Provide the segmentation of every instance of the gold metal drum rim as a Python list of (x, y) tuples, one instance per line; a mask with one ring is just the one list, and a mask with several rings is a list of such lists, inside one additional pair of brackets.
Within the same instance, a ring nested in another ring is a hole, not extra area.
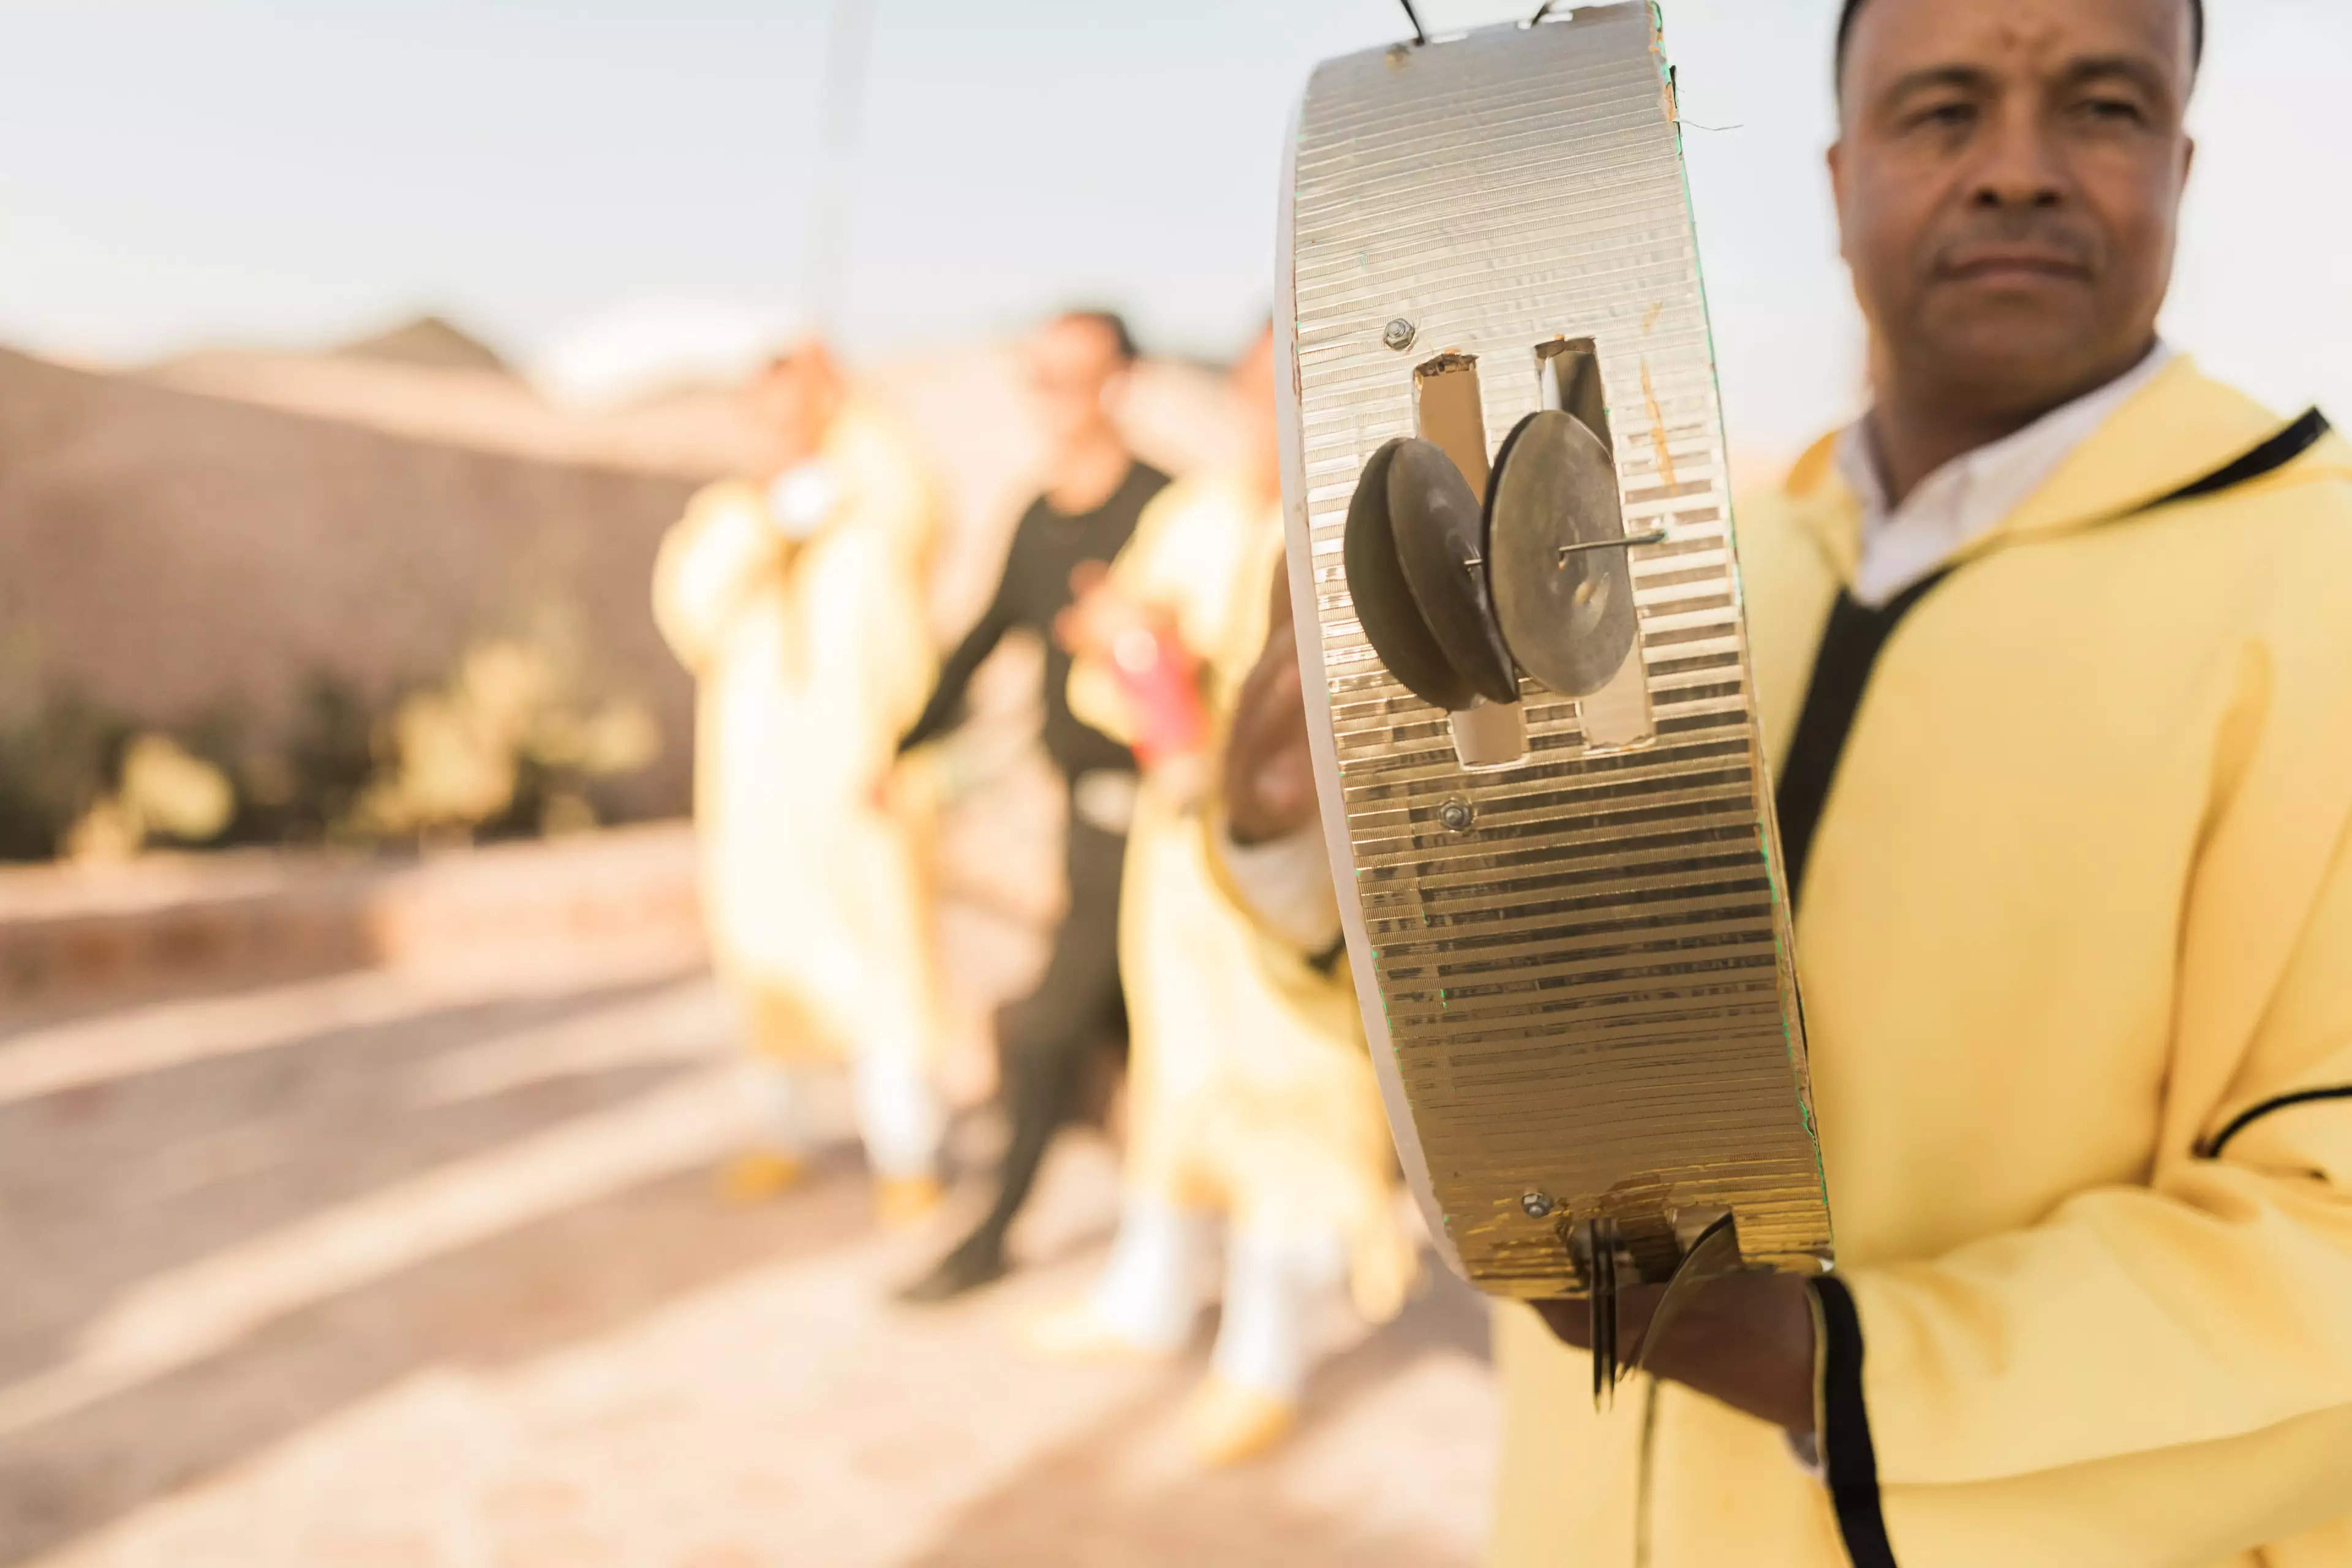
[[(1672, 100), (1650, 6), (1639, 2), (1326, 62), (1299, 107), (1286, 177), (1278, 307), (1292, 357), (1282, 428), (1292, 584), (1326, 820), (1362, 1010), (1405, 1168), (1449, 1263), (1495, 1294), (1556, 1297), (1578, 1288), (1561, 1223), (1602, 1215), (1624, 1223), (1639, 1268), (1668, 1272), (1684, 1250), (1676, 1214), (1732, 1211), (1744, 1265), (1817, 1270), (1830, 1256), (1829, 1216), (1811, 1122), (1788, 919), (1768, 851), (1772, 831), (1737, 578), (1720, 416)], [(1544, 347), (1591, 338), (1622, 483), (1624, 542), (1570, 540), (1571, 552), (1617, 551), (1632, 578), (1658, 740), (1644, 752), (1589, 757), (1577, 706), (1527, 689), (1528, 761), (1495, 774), (1464, 773), (1439, 715), (1396, 685), (1364, 643), (1337, 557), (1354, 476), (1382, 440), (1412, 433), (1412, 368), (1450, 350), (1477, 356), (1490, 447), (1538, 403), (1537, 360)]]

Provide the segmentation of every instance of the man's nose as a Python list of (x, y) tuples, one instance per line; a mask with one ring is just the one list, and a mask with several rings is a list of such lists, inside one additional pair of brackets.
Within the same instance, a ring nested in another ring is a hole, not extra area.
[(2008, 104), (1991, 119), (1990, 134), (1984, 139), (1971, 198), (1977, 205), (2009, 210), (2022, 210), (2056, 206), (2063, 203), (2065, 181), (2055, 132), (2043, 117), (2023, 103)]

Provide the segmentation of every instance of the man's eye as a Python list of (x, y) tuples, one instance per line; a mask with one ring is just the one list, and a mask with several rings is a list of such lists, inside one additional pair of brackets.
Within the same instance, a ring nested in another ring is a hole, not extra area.
[(2126, 99), (2114, 98), (2094, 98), (2083, 100), (2076, 105), (2075, 112), (2079, 118), (2103, 125), (2136, 125), (2143, 122), (2147, 118), (2139, 105)]
[(1955, 100), (1922, 106), (1913, 116), (1913, 124), (1917, 127), (1947, 130), (1965, 128), (1974, 123), (1978, 117), (1977, 106), (1966, 100)]

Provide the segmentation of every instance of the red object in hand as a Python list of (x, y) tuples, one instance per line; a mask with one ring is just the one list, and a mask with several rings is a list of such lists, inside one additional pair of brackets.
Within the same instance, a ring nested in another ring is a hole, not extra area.
[(1171, 630), (1137, 626), (1121, 632), (1113, 641), (1111, 665), (1136, 716), (1134, 750), (1140, 764), (1150, 769), (1173, 758), (1197, 754), (1208, 745), (1208, 710), (1200, 690), (1200, 664)]

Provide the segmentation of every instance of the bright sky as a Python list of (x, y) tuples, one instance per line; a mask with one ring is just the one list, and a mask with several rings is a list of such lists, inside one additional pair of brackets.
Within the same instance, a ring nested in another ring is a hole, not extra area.
[[(527, 360), (603, 312), (653, 297), (790, 310), (799, 296), (828, 5), (822, 0), (0, 0), (0, 339), (50, 353), (134, 359), (223, 341), (307, 345), (437, 308)], [(1103, 300), (1129, 309), (1153, 346), (1211, 354), (1234, 347), (1269, 304), (1276, 173), (1290, 105), (1317, 58), (1391, 40), (1403, 30), (1394, 0), (879, 0), (843, 334), (853, 353), (874, 356), (1014, 326), (1056, 300)], [(2340, 281), (2352, 233), (2352, 121), (2337, 100), (2352, 79), (2352, 6), (2342, 0), (2210, 0), (2215, 32), (2197, 120), (2203, 144), (2169, 333), (2282, 407), (2324, 398), (2352, 417), (2352, 291)], [(1735, 445), (1786, 450), (1853, 405), (1857, 334), (1835, 251), (1819, 155), (1831, 132), (1827, 57), (1833, 0), (1665, 0), (1687, 121), (1691, 163)], [(1434, 29), (1503, 20), (1533, 1), (1423, 0)]]

